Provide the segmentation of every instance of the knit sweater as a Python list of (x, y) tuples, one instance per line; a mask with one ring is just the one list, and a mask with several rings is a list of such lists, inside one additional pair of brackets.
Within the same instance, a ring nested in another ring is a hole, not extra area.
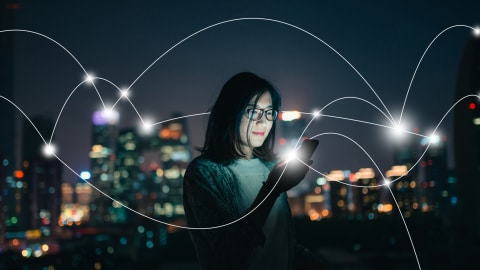
[[(202, 270), (211, 269), (246, 269), (253, 250), (257, 247), (263, 246), (265, 239), (263, 228), (247, 215), (239, 210), (240, 194), (238, 180), (228, 166), (214, 162), (200, 155), (190, 163), (185, 173), (183, 187), (185, 213), (190, 235)], [(291, 269), (295, 250), (294, 230), (289, 207), (287, 207), (289, 216), (287, 225), (289, 243), (288, 254), (278, 254), (278, 256), (288, 256), (289, 265), (285, 269)], [(285, 200), (285, 205), (289, 206), (286, 193), (282, 193), (276, 200)], [(271, 170), (275, 164), (266, 162), (264, 164)]]

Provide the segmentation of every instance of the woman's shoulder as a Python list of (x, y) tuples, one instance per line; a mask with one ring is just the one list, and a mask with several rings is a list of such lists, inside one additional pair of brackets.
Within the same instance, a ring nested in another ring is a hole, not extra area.
[(188, 166), (187, 165), (186, 173), (193, 173), (202, 175), (206, 176), (207, 175), (216, 175), (223, 172), (225, 170), (226, 166), (223, 164), (214, 161), (204, 155), (200, 155), (192, 159)]
[(192, 159), (187, 167), (187, 169), (190, 168), (190, 169), (197, 168), (212, 168), (217, 167), (222, 165), (220, 164), (219, 164), (210, 159), (204, 155), (200, 155)]

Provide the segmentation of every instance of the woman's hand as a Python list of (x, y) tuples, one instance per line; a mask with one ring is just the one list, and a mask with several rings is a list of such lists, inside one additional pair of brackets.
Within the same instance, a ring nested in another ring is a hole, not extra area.
[[(309, 167), (304, 164), (296, 159), (288, 161), (282, 161), (276, 164), (270, 173), (267, 179), (265, 184), (268, 188), (273, 189), (273, 193), (278, 194), (282, 193), (287, 191), (298, 184), (304, 179), (306, 174), (309, 170)], [(312, 164), (312, 160), (306, 164), (310, 165)]]

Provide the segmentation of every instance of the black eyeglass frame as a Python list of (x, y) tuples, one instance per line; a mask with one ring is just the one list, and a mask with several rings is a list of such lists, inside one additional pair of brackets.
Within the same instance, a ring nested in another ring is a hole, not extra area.
[[(245, 114), (246, 116), (249, 120), (258, 121), (265, 115), (266, 120), (271, 121), (277, 120), (279, 112), (276, 110), (269, 108), (265, 109), (253, 108), (248, 108), (245, 110)], [(252, 113), (254, 113), (258, 116), (255, 118), (254, 118)]]

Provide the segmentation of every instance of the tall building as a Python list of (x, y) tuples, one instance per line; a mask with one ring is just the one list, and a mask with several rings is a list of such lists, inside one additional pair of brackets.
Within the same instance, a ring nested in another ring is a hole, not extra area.
[(90, 208), (92, 189), (87, 183), (83, 183), (79, 182), (73, 186), (68, 183), (63, 183), (61, 187), (61, 193), (62, 193), (60, 209), (60, 214), (58, 220), (58, 224), (60, 227), (67, 226), (71, 226), (75, 225), (80, 226), (84, 225), (88, 223), (90, 218)]
[[(7, 101), (7, 99), (14, 102), (14, 87), (13, 83), (14, 79), (14, 32), (9, 33), (2, 33), (0, 36), (0, 97), (0, 123), (2, 127), (2, 132), (0, 132), (0, 153), (3, 157), (2, 162), (4, 164), (14, 164), (14, 160), (15, 116), (15, 107)], [(0, 29), (14, 29), (14, 18), (15, 10), (19, 6), (14, 1), (2, 0), (0, 8)], [(13, 171), (13, 166), (4, 166), (8, 171), (6, 172), (10, 175)]]
[(352, 217), (358, 219), (374, 219), (378, 217), (381, 190), (378, 181), (372, 168), (361, 168), (355, 173), (350, 174), (349, 181), (353, 186), (350, 186), (351, 196), (348, 207)]
[[(14, 108), (6, 99), (13, 101), (14, 85), (13, 86), (14, 74), (13, 62), (14, 60), (14, 33), (2, 33), (0, 36), (0, 124), (2, 127), (0, 134), (0, 253), (6, 244), (5, 237), (6, 233), (7, 211), (6, 209), (10, 203), (11, 198), (8, 193), (9, 186), (8, 182), (14, 181), (12, 175), (15, 168), (15, 123), (15, 112)], [(14, 29), (14, 19), (15, 11), (20, 5), (15, 1), (9, 0), (2, 0), (0, 3), (0, 29)]]
[[(93, 113), (92, 124), (92, 130), (91, 149), (89, 153), (90, 162), (91, 180), (92, 184), (105, 194), (110, 194), (113, 186), (113, 177), (115, 157), (115, 149), (117, 137), (117, 127), (119, 119), (119, 114), (115, 111), (97, 111)], [(102, 224), (106, 222), (110, 222), (110, 217), (108, 211), (114, 202), (103, 194), (96, 190), (92, 191), (92, 203), (90, 209), (91, 213), (91, 217), (90, 221), (94, 224)]]
[(333, 218), (347, 218), (350, 216), (348, 207), (350, 203), (351, 199), (351, 189), (349, 180), (350, 170), (332, 170), (326, 175), (326, 179), (329, 181), (330, 185), (329, 193), (330, 195), (329, 197), (331, 201), (331, 214)]
[(52, 157), (45, 157), (42, 153), (42, 149), (45, 144), (37, 132), (37, 129), (45, 138), (51, 133), (55, 124), (51, 119), (41, 116), (31, 117), (31, 121), (35, 124), (36, 130), (28, 121), (24, 121), (22, 147), (22, 154), (23, 160), (22, 167), (25, 172), (25, 177), (28, 191), (27, 204), (30, 208), (29, 229), (40, 229), (45, 232), (44, 235), (48, 235), (56, 229), (59, 214), (61, 199), (62, 166), (61, 162)]
[(389, 170), (385, 173), (385, 177), (391, 182), (390, 187), (395, 198), (395, 202), (391, 202), (397, 204), (401, 211), (403, 216), (407, 218), (411, 217), (415, 210), (418, 209), (418, 204), (415, 193), (417, 185), (418, 180), (416, 180), (415, 175), (411, 175), (408, 171), (409, 167), (403, 164), (404, 165), (395, 165)]
[[(455, 156), (455, 163), (458, 180), (458, 203), (461, 219), (456, 220), (456, 223), (460, 223), (465, 228), (463, 233), (473, 236), (472, 238), (480, 236), (480, 198), (478, 195), (480, 191), (480, 103), (478, 97), (471, 97), (461, 100), (454, 109), (454, 134)], [(480, 38), (472, 36), (466, 43), (459, 65), (457, 76), (455, 100), (459, 100), (468, 95), (479, 95), (480, 87)]]
[[(453, 194), (450, 192), (448, 183), (449, 175), (449, 171), (447, 163), (447, 153), (446, 144), (447, 138), (445, 137), (435, 137), (431, 140), (424, 138), (421, 143), (422, 149), (422, 153), (425, 152), (419, 164), (419, 171), (420, 169), (418, 188), (420, 192), (418, 199), (419, 204), (422, 211), (429, 211), (433, 212), (437, 215), (443, 215), (449, 211), (445, 211), (450, 207)], [(428, 149), (425, 148), (429, 145)]]
[[(136, 130), (132, 128), (126, 128), (119, 131), (117, 142), (115, 166), (113, 176), (113, 183), (110, 194), (114, 199), (119, 201), (123, 204), (142, 213), (149, 215), (146, 211), (143, 204), (144, 190), (144, 185), (147, 180), (147, 176), (141, 171), (141, 167), (143, 159), (142, 153), (143, 149), (143, 144), (142, 139)], [(115, 223), (130, 223), (136, 218), (134, 213), (123, 207), (116, 205), (112, 205), (109, 212), (111, 216), (111, 221)]]
[(166, 182), (164, 192), (168, 193), (168, 202), (164, 203), (171, 209), (167, 211), (166, 215), (170, 215), (175, 216), (184, 214), (183, 205), (183, 177), (191, 157), (190, 143), (189, 139), (187, 122), (185, 118), (181, 118), (181, 114), (177, 113), (174, 113), (171, 120), (163, 124), (160, 130), (161, 148), (160, 146), (161, 157), (163, 168), (163, 177)]
[[(31, 125), (29, 121), (24, 121), (23, 132), (22, 145), (27, 145), (29, 148), (23, 147), (23, 161), (20, 169), (14, 171), (12, 178), (7, 179), (8, 191), (8, 202), (7, 211), (5, 219), (6, 231), (5, 236), (7, 244), (10, 249), (19, 251), (24, 250), (31, 250), (35, 246), (40, 246), (48, 241), (52, 240), (58, 230), (57, 219), (60, 213), (62, 164), (55, 158), (42, 155), (41, 150), (44, 143), (39, 137), (37, 130), (42, 131), (52, 131), (54, 122), (43, 117), (34, 117), (30, 119), (35, 125), (36, 129)], [(36, 254), (39, 256), (46, 251), (38, 250)]]

